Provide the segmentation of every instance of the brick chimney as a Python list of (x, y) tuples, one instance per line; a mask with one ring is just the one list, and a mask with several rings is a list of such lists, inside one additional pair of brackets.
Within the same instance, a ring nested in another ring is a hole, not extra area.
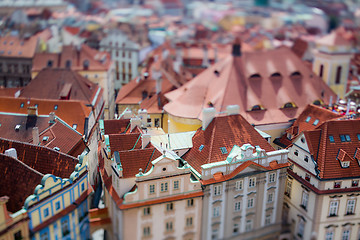
[(216, 112), (215, 108), (211, 107), (212, 108), (204, 108), (202, 112), (202, 130), (205, 130), (207, 127), (211, 122), (215, 116)]
[(147, 122), (147, 116), (148, 118), (147, 110), (145, 109), (139, 109), (138, 112), (138, 116), (141, 120), (141, 122), (142, 126), (146, 126)]
[(29, 106), (28, 108), (27, 106), (27, 111), (28, 115), (33, 116), (37, 116), (38, 114), (38, 110), (37, 106)]

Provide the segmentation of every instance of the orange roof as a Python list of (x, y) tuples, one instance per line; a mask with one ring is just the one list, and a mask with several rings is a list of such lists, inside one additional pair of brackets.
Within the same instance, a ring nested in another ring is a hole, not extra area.
[(199, 128), (193, 137), (193, 146), (183, 157), (193, 168), (201, 174), (201, 165), (209, 163), (217, 162), (226, 160), (228, 154), (223, 154), (221, 148), (224, 147), (229, 154), (234, 145), (242, 146), (244, 144), (250, 144), (254, 146), (259, 146), (266, 151), (274, 151), (273, 147), (240, 115), (232, 115), (228, 116), (215, 117), (205, 130)]
[(36, 50), (38, 39), (35, 37), (30, 38), (27, 40), (21, 39), (17, 37), (13, 36), (5, 36), (0, 38), (0, 56), (8, 57), (21, 58), (33, 58), (34, 55)]
[(64, 29), (65, 30), (73, 35), (77, 35), (80, 31), (80, 28), (78, 27), (65, 26)]
[(345, 29), (341, 28), (339, 28), (337, 29), (332, 31), (330, 34), (326, 35), (315, 42), (318, 44), (320, 44), (330, 46), (351, 46), (352, 44), (347, 33), (346, 33)]
[[(330, 96), (336, 97), (333, 91), (318, 77), (287, 47), (282, 47), (272, 50), (256, 52), (243, 52), (241, 57), (235, 57), (231, 55), (210, 67), (196, 77), (179, 88), (164, 95), (171, 101), (164, 106), (164, 110), (172, 115), (185, 118), (202, 119), (202, 109), (210, 104), (214, 106), (218, 112), (224, 112), (227, 106), (236, 104), (240, 106), (240, 112), (246, 120), (253, 124), (266, 124), (286, 122), (297, 117), (304, 108), (310, 103), (316, 100), (321, 100), (326, 103)], [(290, 108), (282, 108), (287, 103), (294, 103), (296, 107)], [(250, 111), (256, 105), (262, 106), (264, 110)], [(280, 74), (280, 77), (271, 77), (272, 74)], [(290, 76), (295, 73), (294, 77)]]
[(27, 109), (29, 106), (33, 106), (37, 105), (38, 113), (40, 115), (48, 115), (52, 112), (72, 127), (75, 123), (77, 126), (77, 131), (83, 134), (84, 132), (84, 126), (85, 118), (90, 116), (91, 108), (86, 106), (83, 102), (79, 101), (75, 101), (51, 100), (31, 98), (21, 98), (0, 97), (0, 112), (16, 113), (27, 114)]

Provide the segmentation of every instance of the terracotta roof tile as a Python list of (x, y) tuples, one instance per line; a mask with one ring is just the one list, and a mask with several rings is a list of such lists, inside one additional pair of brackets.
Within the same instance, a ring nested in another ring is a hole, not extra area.
[(1, 181), (0, 188), (0, 196), (7, 196), (10, 198), (7, 204), (7, 208), (10, 212), (14, 213), (21, 209), (24, 204), (26, 198), (32, 194), (33, 194), (36, 186), (41, 183), (41, 181), (44, 175), (26, 165), (18, 160), (0, 153), (0, 176)]
[(0, 54), (2, 57), (19, 58), (33, 58), (34, 55), (36, 50), (38, 40), (36, 39), (38, 38), (33, 37), (27, 40), (24, 40), (14, 36), (5, 36), (0, 38)]
[[(195, 170), (201, 173), (201, 165), (226, 160), (228, 154), (223, 154), (220, 148), (224, 147), (229, 154), (234, 145), (242, 146), (244, 144), (250, 144), (255, 146), (259, 146), (266, 151), (274, 151), (273, 147), (240, 115), (231, 115), (229, 116), (215, 117), (205, 130), (199, 128), (193, 137), (193, 148), (188, 151), (183, 157)], [(202, 149), (199, 147), (203, 145)]]
[(111, 151), (113, 153), (116, 151), (123, 151), (127, 150), (140, 149), (142, 146), (141, 134), (139, 133), (132, 133), (128, 134), (109, 134), (109, 138)]
[(70, 156), (54, 150), (45, 147), (32, 145), (33, 144), (23, 143), (2, 138), (0, 138), (0, 153), (4, 153), (6, 149), (15, 148), (17, 152), (18, 159), (31, 168), (43, 174), (52, 174), (59, 177), (64, 178), (69, 178), (72, 172), (73, 172), (78, 161), (76, 158)]
[[(179, 88), (164, 95), (171, 101), (164, 106), (164, 110), (172, 115), (185, 118), (202, 119), (202, 110), (210, 101), (218, 112), (224, 112), (227, 106), (236, 104), (240, 106), (240, 112), (248, 122), (255, 124), (266, 124), (286, 122), (297, 117), (308, 104), (316, 100), (321, 100), (326, 103), (331, 96), (336, 97), (333, 91), (319, 78), (287, 47), (281, 47), (276, 49), (260, 52), (243, 52), (241, 57), (234, 57), (231, 55), (210, 67), (196, 77)], [(288, 102), (292, 102), (297, 106), (294, 108), (283, 108), (284, 104)], [(265, 110), (254, 111), (250, 111), (254, 105), (261, 105)], [(278, 78), (270, 77), (275, 73), (279, 73), (282, 77)], [(302, 76), (297, 78), (290, 76), (297, 72)], [(260, 74), (260, 78), (250, 77), (255, 74)]]
[(118, 134), (125, 133), (128, 128), (129, 130), (130, 126), (130, 119), (121, 119), (117, 120), (104, 120), (104, 128), (105, 134)]

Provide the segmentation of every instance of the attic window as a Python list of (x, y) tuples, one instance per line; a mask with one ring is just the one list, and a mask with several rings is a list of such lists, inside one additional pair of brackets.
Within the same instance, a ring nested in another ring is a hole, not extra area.
[(205, 145), (201, 145), (199, 148), (200, 153), (203, 149), (205, 147), (203, 146)]
[(357, 134), (357, 137), (360, 142), (360, 134)]
[(341, 186), (341, 182), (334, 182), (334, 188), (340, 188)]
[(321, 105), (321, 101), (320, 100), (316, 100), (312, 103), (315, 105), (320, 106)]
[(335, 141), (333, 136), (331, 135), (329, 135), (329, 137), (330, 143), (334, 143)]
[(316, 119), (313, 124), (315, 126), (320, 122), (318, 121), (320, 120)]
[(283, 107), (284, 108), (294, 108), (295, 106), (293, 103), (289, 102), (287, 103), (285, 103)]
[(19, 130), (21, 126), (22, 125), (16, 125), (15, 128), (16, 131), (20, 131)]
[(253, 74), (249, 77), (249, 79), (254, 80), (260, 80), (261, 79), (261, 75), (257, 73)]
[(306, 122), (308, 123), (311, 119), (311, 116), (308, 116), (305, 121)]
[(24, 107), (24, 103), (21, 103), (20, 106), (20, 108), (23, 108)]
[(262, 110), (262, 107), (259, 105), (254, 105), (251, 109), (251, 111), (255, 111)]
[(359, 183), (359, 181), (357, 180), (353, 180), (352, 183), (352, 187), (357, 187)]
[(281, 77), (281, 74), (278, 72), (276, 72), (272, 74), (271, 77)]
[(43, 141), (45, 142), (49, 140), (49, 136), (44, 136), (42, 140)]
[(350, 162), (348, 161), (344, 161), (346, 162), (342, 162), (341, 166), (342, 164), (342, 168), (348, 168), (350, 166)]
[(54, 110), (57, 110), (58, 109), (58, 105), (54, 105)]
[(83, 65), (84, 70), (88, 70), (89, 68), (89, 60), (84, 60)]
[(220, 147), (221, 153), (223, 154), (227, 154), (228, 152), (226, 148), (224, 147)]
[(48, 60), (47, 65), (47, 67), (52, 67), (53, 65), (53, 61), (52, 60)]
[(345, 135), (340, 135), (341, 142), (350, 142), (351, 140), (350, 136), (347, 134)]
[(297, 78), (302, 76), (300, 72), (298, 71), (293, 72), (290, 76), (292, 77), (296, 77)]

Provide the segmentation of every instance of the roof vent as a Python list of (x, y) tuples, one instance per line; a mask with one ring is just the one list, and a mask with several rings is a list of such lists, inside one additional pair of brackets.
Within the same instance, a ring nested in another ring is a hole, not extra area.
[(43, 141), (45, 142), (49, 140), (49, 136), (44, 136), (42, 140)]
[(15, 148), (11, 148), (6, 150), (5, 151), (5, 155), (12, 157), (17, 159), (17, 152)]
[(19, 130), (21, 126), (21, 124), (20, 126), (19, 124), (15, 126), (15, 131), (19, 131)]
[(60, 149), (61, 148), (57, 147), (52, 148), (57, 151), (60, 151)]

